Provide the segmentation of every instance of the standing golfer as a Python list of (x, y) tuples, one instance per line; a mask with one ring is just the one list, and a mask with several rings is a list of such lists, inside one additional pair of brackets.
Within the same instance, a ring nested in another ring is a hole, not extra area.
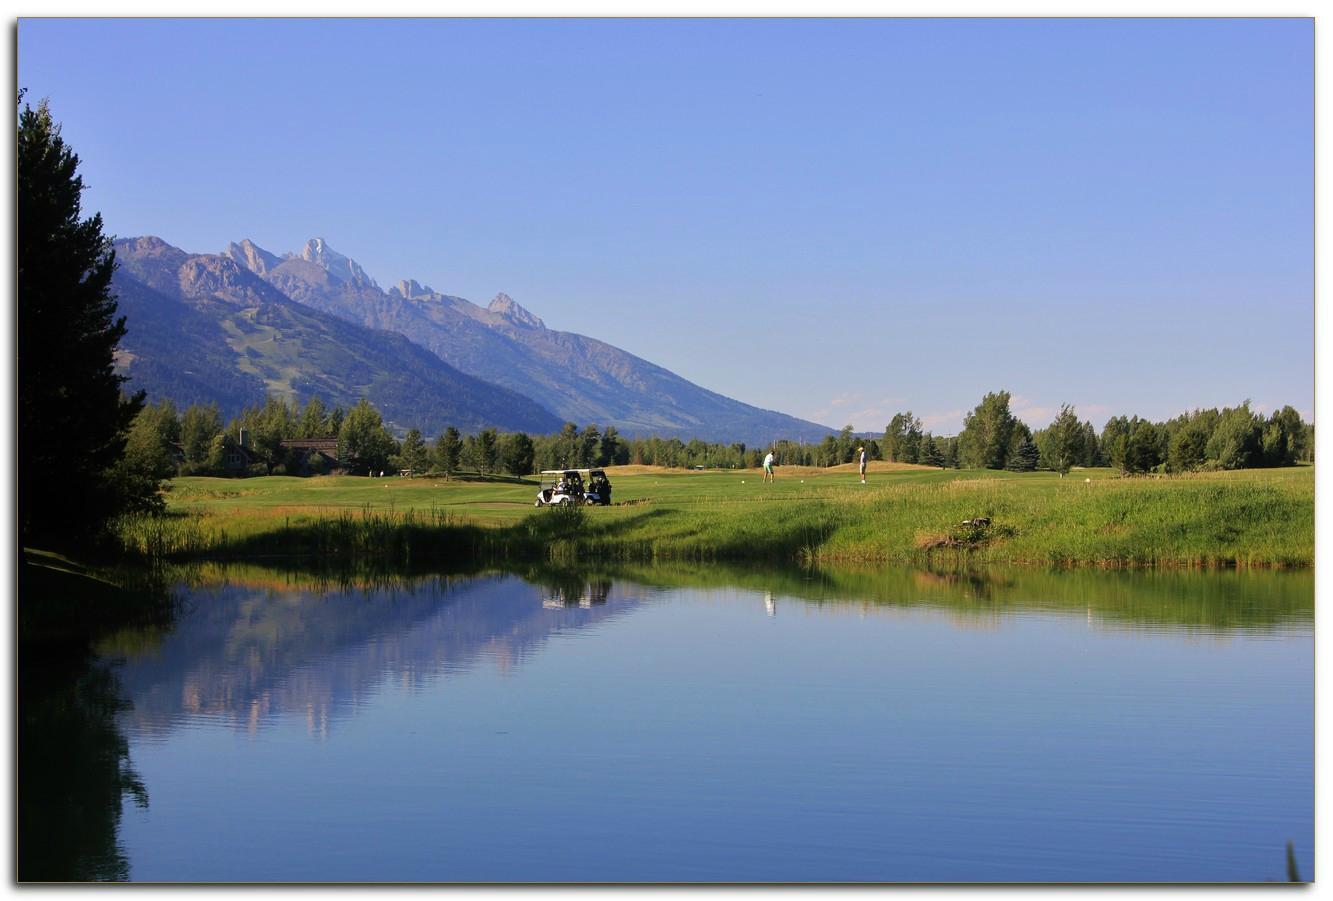
[(867, 456), (864, 446), (858, 447), (859, 459), (859, 470), (862, 484), (866, 484), (865, 474), (866, 476)]
[(763, 467), (764, 473), (763, 480), (765, 483), (775, 480), (774, 469), (774, 455), (772, 451), (769, 451), (763, 461)]

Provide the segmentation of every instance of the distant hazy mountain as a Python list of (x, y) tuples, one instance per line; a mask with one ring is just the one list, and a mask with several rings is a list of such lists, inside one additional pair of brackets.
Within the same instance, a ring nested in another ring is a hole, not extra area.
[(597, 339), (547, 328), (541, 319), (504, 294), (497, 295), (486, 308), (405, 279), (384, 292), (353, 260), (332, 250), (323, 239), (314, 238), (298, 253), (277, 257), (247, 240), (231, 244), (223, 254), (301, 304), (368, 327), (399, 333), (460, 370), (531, 397), (567, 421), (613, 425), (624, 434), (673, 436), (759, 444), (777, 437), (817, 440), (832, 431), (828, 427), (745, 404), (694, 384), (665, 369)]
[(227, 255), (191, 255), (154, 237), (116, 241), (119, 268), (113, 282), (128, 329), (118, 356), (118, 366), (132, 378), (128, 388), (148, 390), (151, 399), (170, 398), (179, 404), (217, 402), (226, 416), (234, 415), (247, 404), (262, 403), (267, 391), (303, 403), (313, 395), (346, 408), (364, 396), (379, 409), (387, 422), (402, 429), (415, 426), (431, 436), (451, 424), (469, 432), (486, 427), (542, 433), (558, 430), (562, 420), (527, 397), (462, 372), (398, 334), (351, 323), (296, 302), (255, 273), (302, 265), (323, 273), (327, 264), (352, 279), (365, 278), (356, 265), (318, 245), (306, 247), (311, 259), (281, 260), (252, 246), (232, 245)]

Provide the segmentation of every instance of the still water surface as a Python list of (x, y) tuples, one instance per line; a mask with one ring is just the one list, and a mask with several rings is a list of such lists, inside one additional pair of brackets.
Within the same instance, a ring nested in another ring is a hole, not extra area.
[(100, 649), (129, 705), (117, 717), (147, 803), (124, 803), (117, 839), (133, 881), (1282, 881), (1290, 839), (1306, 880), (1313, 877), (1313, 574), (1027, 573), (965, 577), (886, 570), (819, 575), (750, 571), (527, 579), (503, 573), (335, 587), (289, 573), (235, 567), (181, 586), (182, 612), (166, 634), (120, 636)]

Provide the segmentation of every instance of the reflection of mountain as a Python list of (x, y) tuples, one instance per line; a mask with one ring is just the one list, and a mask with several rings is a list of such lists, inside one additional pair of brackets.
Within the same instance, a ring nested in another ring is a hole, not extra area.
[(859, 613), (931, 607), (975, 627), (1021, 611), (1076, 611), (1101, 627), (1185, 629), (1204, 632), (1263, 631), (1310, 624), (1313, 614), (1313, 573), (990, 571), (984, 574), (933, 573), (896, 568), (817, 570), (737, 569), (714, 566), (616, 569), (602, 575), (530, 576), (531, 582), (503, 575), (399, 581), (371, 587), (323, 588), (284, 581), (267, 570), (234, 571), (221, 583), (191, 590), (176, 629), (146, 653), (121, 641), (104, 652), (128, 659), (119, 675), (139, 729), (166, 730), (180, 717), (207, 717), (256, 729), (272, 714), (304, 714), (312, 730), (321, 731), (385, 681), (409, 687), (470, 667), (484, 657), (504, 668), (524, 661), (554, 632), (591, 626), (639, 604), (634, 584), (696, 588), (750, 589), (814, 608)]
[[(433, 579), (390, 588), (313, 591), (306, 587), (286, 589), (231, 583), (189, 591), (177, 628), (149, 655), (124, 654), (126, 661), (119, 674), (123, 689), (132, 702), (134, 727), (144, 731), (167, 731), (180, 717), (209, 717), (251, 729), (260, 727), (269, 715), (298, 712), (305, 715), (312, 731), (321, 731), (386, 680), (410, 687), (471, 666), (484, 656), (507, 668), (528, 658), (552, 633), (591, 626), (637, 605), (637, 597), (595, 582), (587, 587), (560, 589), (574, 602), (553, 607), (542, 603), (554, 596), (552, 588), (532, 585), (512, 576), (487, 576), (466, 580)], [(600, 595), (605, 601), (580, 605), (577, 600)]]

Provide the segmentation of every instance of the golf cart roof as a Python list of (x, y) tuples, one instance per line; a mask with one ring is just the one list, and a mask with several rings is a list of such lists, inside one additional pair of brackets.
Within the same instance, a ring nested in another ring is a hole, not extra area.
[(570, 469), (548, 470), (541, 471), (541, 475), (560, 475), (571, 472), (586, 473), (597, 472), (601, 472), (601, 469), (575, 468), (568, 468)]

